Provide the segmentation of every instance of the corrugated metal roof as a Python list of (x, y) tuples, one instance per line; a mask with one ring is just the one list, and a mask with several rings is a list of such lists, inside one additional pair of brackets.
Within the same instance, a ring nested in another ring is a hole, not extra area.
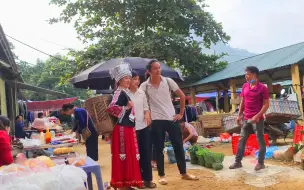
[(244, 69), (248, 66), (257, 66), (261, 72), (262, 71), (268, 70), (298, 63), (304, 59), (304, 42), (300, 43), (289, 46), (268, 52), (261, 54), (257, 55), (234, 62), (228, 64), (226, 68), (218, 72), (188, 86), (194, 86), (214, 82), (226, 79), (237, 77), (244, 75)]

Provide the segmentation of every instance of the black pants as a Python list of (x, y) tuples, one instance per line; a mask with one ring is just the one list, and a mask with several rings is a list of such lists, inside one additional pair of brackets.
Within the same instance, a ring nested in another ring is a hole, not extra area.
[(88, 156), (94, 160), (94, 161), (98, 161), (98, 136), (97, 132), (94, 131), (94, 133), (91, 129), (92, 133), (88, 139), (87, 139), (85, 143), (86, 147), (87, 156)]
[(178, 123), (172, 121), (164, 120), (153, 120), (152, 125), (152, 129), (151, 129), (153, 144), (155, 148), (156, 158), (158, 173), (159, 176), (165, 176), (164, 169), (164, 155), (163, 153), (165, 137), (166, 132), (168, 132), (170, 140), (174, 149), (175, 156), (176, 158), (177, 164), (180, 174), (186, 174), (186, 166), (185, 155), (183, 146), (182, 135), (180, 127)]
[(151, 156), (151, 141), (150, 128), (147, 127), (141, 130), (137, 130), (137, 138), (139, 147), (140, 159), (140, 164), (142, 180), (145, 181), (149, 182), (152, 181), (152, 175)]

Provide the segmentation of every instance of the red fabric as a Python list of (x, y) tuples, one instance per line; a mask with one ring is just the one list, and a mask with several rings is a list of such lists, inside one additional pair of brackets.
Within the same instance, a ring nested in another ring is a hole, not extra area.
[(135, 128), (130, 127), (126, 127), (118, 125), (115, 125), (112, 135), (112, 143), (111, 147), (112, 153), (112, 172), (111, 187), (115, 188), (130, 187), (142, 187), (143, 185), (139, 164), (139, 156), (137, 140)]
[(14, 162), (13, 157), (11, 151), (10, 139), (9, 135), (6, 131), (0, 130), (0, 167), (4, 165), (9, 165)]
[(60, 99), (56, 100), (45, 101), (41, 101), (27, 102), (27, 110), (30, 111), (37, 111), (50, 110), (54, 110), (61, 109), (63, 104), (67, 104), (72, 103), (77, 100), (77, 97), (73, 97), (73, 98)]
[(110, 104), (107, 109), (107, 112), (112, 115), (118, 118), (120, 118), (120, 117), (123, 112), (123, 107), (121, 106), (116, 105), (116, 103), (118, 99), (121, 92), (120, 88), (119, 90), (118, 88), (114, 93), (112, 100)]
[[(257, 114), (260, 112), (263, 106), (263, 104), (264, 100), (268, 100), (269, 98), (268, 88), (263, 84), (259, 82), (252, 88), (250, 87), (250, 83), (245, 83), (242, 88), (241, 98), (242, 97), (243, 97), (244, 103), (244, 119), (246, 120), (251, 119)], [(263, 116), (261, 116), (261, 119), (263, 119)]]

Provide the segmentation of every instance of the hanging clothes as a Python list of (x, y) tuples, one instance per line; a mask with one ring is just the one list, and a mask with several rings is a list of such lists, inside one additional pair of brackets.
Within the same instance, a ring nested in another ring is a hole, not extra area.
[[(196, 121), (197, 119), (198, 112), (196, 106), (188, 105), (186, 106), (185, 107), (185, 111), (183, 117), (183, 121), (188, 122)], [(180, 112), (180, 108), (179, 105), (174, 107), (176, 108), (175, 109), (176, 113), (179, 113)]]
[(196, 107), (199, 113), (198, 115), (200, 115), (204, 113), (205, 112), (215, 112), (216, 110), (213, 105), (210, 101), (206, 101), (198, 103)]

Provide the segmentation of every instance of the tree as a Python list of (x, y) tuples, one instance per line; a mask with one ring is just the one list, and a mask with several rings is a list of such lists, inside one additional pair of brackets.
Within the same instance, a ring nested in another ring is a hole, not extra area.
[[(90, 45), (83, 51), (71, 52), (74, 57), (77, 64), (76, 72), (84, 69), (98, 61), (112, 58), (132, 56), (155, 58), (159, 60), (164, 61), (170, 66), (180, 68), (185, 76), (189, 76), (193, 79), (201, 78), (224, 67), (226, 63), (217, 61), (223, 55), (206, 55), (201, 53), (201, 46), (209, 47), (213, 43), (220, 41), (227, 42), (230, 38), (223, 30), (221, 23), (217, 23), (214, 19), (212, 15), (204, 10), (207, 5), (201, 0), (97, 0), (77, 0), (73, 1), (61, 0), (51, 0), (50, 3), (63, 8), (61, 15), (57, 18), (50, 19), (50, 23), (64, 22), (69, 23), (74, 22), (74, 26), (80, 38), (85, 42), (97, 42)], [(193, 35), (202, 37), (203, 41), (197, 41), (192, 38)]]
[[(74, 69), (74, 65), (68, 61), (66, 57), (58, 55), (54, 56), (56, 57), (52, 57), (45, 61), (37, 60), (37, 64), (33, 65), (23, 61), (20, 61), (18, 66), (21, 73), (22, 77), (26, 83), (48, 89), (52, 90), (59, 91), (66, 93), (70, 97), (77, 97), (84, 100), (88, 98), (90, 94), (88, 90), (75, 89), (70, 82), (65, 80), (69, 74), (69, 71)], [(23, 92), (27, 98), (31, 100), (41, 101), (60, 98), (52, 95), (43, 94), (36, 92), (28, 91)]]

